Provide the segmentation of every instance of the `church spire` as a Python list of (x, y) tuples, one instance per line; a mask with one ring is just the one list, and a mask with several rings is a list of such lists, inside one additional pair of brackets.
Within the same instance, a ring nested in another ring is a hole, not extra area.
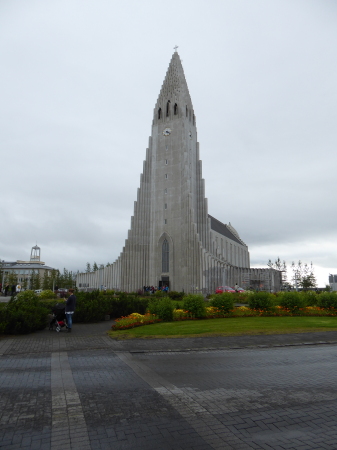
[(189, 111), (193, 109), (192, 103), (180, 58), (178, 53), (176, 50), (172, 56), (158, 99), (156, 105), (156, 111), (160, 110), (164, 115), (166, 112), (168, 101), (171, 108), (174, 108), (174, 105), (178, 105), (181, 110), (187, 108)]

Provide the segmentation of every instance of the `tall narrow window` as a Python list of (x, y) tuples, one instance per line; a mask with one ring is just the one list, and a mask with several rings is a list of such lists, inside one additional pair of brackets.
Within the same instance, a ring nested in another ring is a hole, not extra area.
[(174, 115), (177, 115), (178, 111), (178, 107), (176, 103), (175, 102), (174, 109)]
[(166, 211), (167, 207), (167, 203), (165, 203), (164, 208)]
[(186, 117), (188, 117), (188, 109), (186, 105)]
[(158, 119), (162, 119), (161, 118), (162, 111), (160, 107), (158, 110)]
[(170, 113), (170, 100), (168, 100), (166, 107), (166, 116), (168, 117)]
[(168, 273), (169, 271), (169, 244), (167, 240), (165, 239), (162, 245), (162, 272), (164, 273)]
[(195, 115), (193, 113), (193, 125), (195, 125)]
[(167, 194), (167, 188), (165, 188), (164, 193), (165, 194)]
[(167, 165), (168, 164), (168, 160), (166, 159), (165, 161), (165, 165)]
[(165, 179), (169, 178), (168, 177), (168, 174), (165, 174)]

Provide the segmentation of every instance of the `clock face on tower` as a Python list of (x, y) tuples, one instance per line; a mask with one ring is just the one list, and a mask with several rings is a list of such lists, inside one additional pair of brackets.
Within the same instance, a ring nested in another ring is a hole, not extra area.
[(164, 137), (165, 136), (169, 136), (171, 133), (171, 129), (169, 128), (165, 128), (163, 132)]

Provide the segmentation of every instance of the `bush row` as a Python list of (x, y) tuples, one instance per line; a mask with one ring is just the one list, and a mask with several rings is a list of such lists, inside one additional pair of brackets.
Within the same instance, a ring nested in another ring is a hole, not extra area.
[[(48, 317), (56, 303), (65, 300), (55, 299), (53, 293), (43, 296), (38, 296), (32, 291), (27, 290), (14, 297), (6, 304), (1, 304), (0, 311), (0, 333), (7, 334), (22, 334), (44, 329), (48, 323)], [(119, 297), (103, 294), (97, 290), (89, 293), (78, 292), (76, 295), (76, 310), (73, 320), (75, 322), (95, 322), (104, 320), (105, 315), (109, 315), (113, 318), (126, 316), (134, 312), (145, 314), (150, 299), (124, 294), (119, 294)]]
[(47, 324), (47, 318), (48, 310), (40, 301), (34, 292), (30, 291), (24, 291), (29, 294), (23, 297), (12, 298), (8, 303), (1, 307), (0, 312), (0, 333), (7, 334), (22, 334), (44, 329)]
[[(155, 296), (143, 297), (122, 293), (117, 296), (107, 293), (103, 293), (97, 290), (89, 293), (77, 292), (76, 312), (74, 316), (74, 322), (96, 322), (104, 319), (104, 316), (108, 314), (113, 318), (125, 317), (133, 313), (138, 313), (143, 315), (148, 311), (164, 321), (173, 321), (173, 303), (169, 296)], [(11, 299), (8, 304), (1, 304), (0, 311), (0, 333), (11, 334), (27, 333), (45, 328), (47, 321), (47, 315), (59, 299), (46, 299), (39, 297), (32, 291), (25, 291)], [(256, 311), (271, 311), (277, 305), (295, 314), (302, 308), (309, 306), (316, 306), (326, 309), (337, 310), (337, 293), (324, 292), (318, 295), (312, 292), (288, 292), (273, 294), (262, 292), (257, 292), (248, 296), (248, 303), (250, 308)], [(206, 318), (206, 306), (212, 306), (223, 314), (228, 314), (234, 307), (235, 296), (231, 293), (215, 294), (206, 303), (202, 295), (184, 295), (181, 302), (183, 310), (188, 312), (192, 318)], [(173, 297), (178, 300), (182, 298), (178, 296)]]
[(326, 309), (337, 309), (337, 292), (323, 292), (319, 294), (309, 291), (307, 292), (285, 292), (276, 294), (271, 294), (264, 292), (257, 292), (249, 296), (248, 303), (250, 309), (267, 311), (276, 306), (280, 306), (292, 312), (298, 311), (302, 308), (310, 306), (317, 306)]

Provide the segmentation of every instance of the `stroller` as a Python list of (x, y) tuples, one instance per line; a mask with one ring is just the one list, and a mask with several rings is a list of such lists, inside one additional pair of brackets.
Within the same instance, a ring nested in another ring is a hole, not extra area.
[(51, 319), (49, 323), (49, 331), (53, 331), (55, 325), (55, 328), (56, 332), (60, 332), (62, 328), (67, 327), (66, 317), (65, 312), (65, 304), (59, 303), (58, 303), (52, 308), (52, 312)]

